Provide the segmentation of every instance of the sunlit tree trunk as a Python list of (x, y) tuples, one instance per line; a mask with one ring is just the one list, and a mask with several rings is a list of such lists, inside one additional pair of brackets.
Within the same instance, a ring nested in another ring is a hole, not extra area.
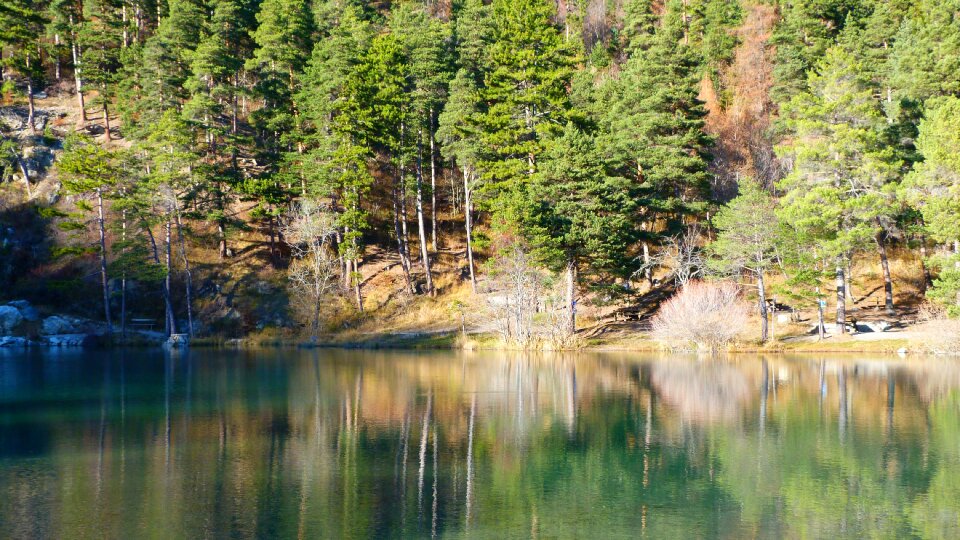
[(100, 270), (104, 307), (105, 320), (108, 328), (108, 332), (112, 334), (112, 321), (110, 309), (109, 286), (107, 271), (107, 255), (104, 212), (103, 193), (101, 188), (97, 188), (96, 192), (97, 198), (97, 205), (98, 219), (97, 219), (99, 238), (100, 260)]

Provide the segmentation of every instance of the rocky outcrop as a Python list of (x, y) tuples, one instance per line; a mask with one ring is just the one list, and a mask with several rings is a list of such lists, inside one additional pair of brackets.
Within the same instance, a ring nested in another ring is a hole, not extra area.
[(86, 319), (63, 315), (54, 315), (43, 318), (37, 309), (26, 300), (15, 300), (0, 306), (0, 347), (12, 348), (36, 346), (57, 347), (79, 347), (103, 345), (106, 330), (102, 324)]
[(30, 346), (31, 342), (27, 338), (15, 336), (0, 336), (0, 348), (25, 348)]
[(0, 335), (14, 335), (19, 329), (24, 320), (24, 318), (16, 307), (8, 305), (0, 306)]

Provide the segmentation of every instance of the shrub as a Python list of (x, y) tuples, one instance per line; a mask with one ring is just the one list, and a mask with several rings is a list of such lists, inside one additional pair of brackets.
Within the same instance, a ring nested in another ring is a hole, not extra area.
[(675, 347), (687, 347), (692, 345), (697, 348), (714, 352), (734, 339), (744, 330), (748, 321), (750, 309), (740, 298), (738, 287), (731, 283), (710, 283), (698, 281), (690, 281), (676, 294), (662, 305), (652, 321), (653, 334), (655, 338)]
[(930, 320), (920, 325), (917, 331), (921, 339), (919, 340), (923, 345), (925, 351), (932, 354), (953, 355), (960, 355), (960, 321), (953, 319), (942, 319), (940, 320)]

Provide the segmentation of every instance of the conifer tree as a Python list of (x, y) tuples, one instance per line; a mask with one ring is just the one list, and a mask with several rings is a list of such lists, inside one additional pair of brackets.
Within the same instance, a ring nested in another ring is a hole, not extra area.
[(904, 182), (904, 193), (907, 200), (919, 210), (923, 218), (924, 227), (932, 239), (952, 247), (952, 257), (940, 262), (941, 272), (927, 296), (946, 305), (953, 316), (960, 315), (960, 157), (960, 98), (951, 96), (928, 100), (926, 118), (920, 123), (917, 147), (924, 160), (917, 164)]
[(489, 179), (488, 188), (507, 193), (535, 172), (538, 156), (542, 153), (545, 140), (560, 131), (568, 119), (569, 105), (567, 90), (574, 60), (568, 53), (559, 31), (553, 22), (555, 11), (552, 4), (543, 0), (495, 0), (492, 5), (494, 27), (482, 94), (487, 107), (480, 119), (485, 143), (491, 151), (481, 167)]
[(758, 305), (761, 318), (761, 341), (766, 342), (769, 336), (768, 325), (767, 289), (765, 279), (767, 271), (776, 261), (777, 236), (778, 222), (775, 212), (776, 203), (769, 193), (764, 190), (756, 181), (748, 178), (739, 183), (739, 195), (720, 209), (714, 217), (712, 223), (718, 232), (717, 238), (710, 246), (710, 250), (716, 257), (712, 264), (717, 269), (725, 273), (735, 273), (746, 272), (755, 278), (758, 295)]
[(630, 261), (626, 254), (632, 238), (631, 218), (634, 201), (630, 198), (629, 180), (609, 175), (595, 141), (571, 122), (559, 137), (551, 141), (537, 172), (523, 189), (524, 195), (521, 204), (513, 210), (520, 214), (517, 218), (538, 259), (550, 267), (564, 272), (566, 281), (567, 332), (571, 335), (576, 331), (576, 304), (581, 272), (584, 267), (595, 274), (625, 277), (630, 274)]
[(464, 199), (464, 215), (467, 251), (467, 259), (472, 289), (476, 292), (476, 281), (473, 248), (473, 220), (474, 198), (482, 175), (478, 167), (483, 159), (484, 147), (478, 119), (482, 109), (482, 104), (479, 90), (472, 75), (467, 68), (460, 68), (450, 85), (449, 97), (439, 118), (439, 126), (437, 135), (441, 145), (443, 155), (455, 162), (460, 169), (463, 183)]
[(844, 257), (873, 240), (877, 242), (885, 272), (887, 307), (893, 309), (892, 287), (885, 255), (884, 238), (886, 228), (897, 212), (895, 198), (898, 164), (891, 149), (882, 145), (882, 130), (885, 124), (879, 105), (862, 79), (856, 60), (840, 47), (832, 47), (809, 79), (810, 92), (799, 94), (784, 108), (786, 122), (791, 131), (791, 141), (779, 148), (781, 155), (793, 161), (792, 171), (780, 184), (787, 191), (782, 200), (785, 218), (794, 226), (819, 239), (823, 251), (837, 260), (837, 324), (841, 332), (845, 330)]
[(602, 118), (600, 142), (612, 158), (612, 165), (622, 177), (633, 179), (635, 195), (641, 202), (637, 219), (638, 225), (658, 219), (665, 219), (668, 233), (678, 227), (685, 216), (697, 214), (703, 210), (703, 201), (709, 194), (708, 149), (712, 142), (704, 131), (705, 106), (698, 98), (699, 84), (697, 61), (680, 41), (677, 28), (661, 27), (652, 35), (637, 34), (633, 39), (634, 48), (618, 79), (611, 80), (602, 91), (608, 106)]
[(0, 69), (16, 73), (23, 80), (28, 106), (28, 116), (27, 123), (31, 130), (35, 131), (34, 116), (34, 94), (37, 83), (43, 75), (43, 67), (38, 53), (40, 37), (44, 22), (39, 4), (31, 0), (1, 0), (0, 5), (0, 50), (10, 49), (12, 53), (0, 58)]
[(101, 147), (88, 137), (76, 135), (67, 140), (64, 151), (58, 162), (58, 170), (63, 174), (63, 185), (68, 192), (84, 197), (93, 196), (95, 206), (89, 208), (95, 213), (94, 221), (98, 239), (99, 266), (104, 314), (104, 320), (112, 333), (112, 323), (108, 274), (106, 228), (106, 210), (105, 201), (112, 193), (112, 189), (119, 176), (119, 172), (116, 168), (114, 155)]
[(266, 0), (261, 5), (257, 17), (257, 29), (252, 33), (256, 46), (252, 56), (246, 63), (246, 67), (257, 75), (256, 93), (263, 99), (263, 107), (254, 114), (254, 121), (261, 127), (268, 150), (277, 151), (284, 142), (288, 147), (293, 141), (283, 135), (294, 134), (296, 107), (292, 100), (297, 87), (299, 75), (310, 55), (314, 25), (308, 2), (301, 0)]

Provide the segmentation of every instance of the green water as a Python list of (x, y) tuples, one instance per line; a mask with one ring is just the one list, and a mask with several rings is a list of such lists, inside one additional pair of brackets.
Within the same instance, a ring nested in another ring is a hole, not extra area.
[(361, 538), (372, 537), (711, 538), (960, 537), (960, 363), (929, 359), (739, 356), (724, 360), (630, 355), (546, 355), (276, 350), (243, 352), (197, 350), (172, 356), (157, 352), (0, 353), (0, 538)]

